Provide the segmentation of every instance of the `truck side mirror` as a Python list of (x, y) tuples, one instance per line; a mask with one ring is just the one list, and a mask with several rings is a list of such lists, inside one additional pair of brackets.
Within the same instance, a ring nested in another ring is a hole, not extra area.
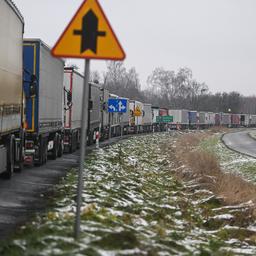
[(30, 78), (29, 89), (29, 96), (32, 97), (36, 95), (36, 88), (37, 80), (36, 76), (32, 74)]

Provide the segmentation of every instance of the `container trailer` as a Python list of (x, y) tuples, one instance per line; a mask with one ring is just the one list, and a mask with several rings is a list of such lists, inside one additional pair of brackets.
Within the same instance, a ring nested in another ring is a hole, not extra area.
[(210, 127), (215, 125), (215, 120), (216, 114), (212, 112), (208, 112), (208, 116), (209, 120), (208, 118), (208, 124)]
[(130, 128), (130, 132), (138, 133), (143, 131), (143, 125), (142, 121), (143, 111), (143, 103), (140, 102), (135, 100), (130, 100), (129, 103), (130, 115), (129, 124)]
[(64, 68), (64, 151), (71, 153), (75, 151), (79, 147), (80, 143), (81, 126), (82, 102), (83, 89), (84, 77), (73, 68)]
[[(121, 125), (120, 114), (117, 112), (112, 112), (114, 113), (109, 113), (110, 127), (110, 133), (109, 137), (115, 137), (121, 135)], [(111, 94), (109, 95), (110, 99), (117, 99), (120, 97), (114, 94)]]
[[(6, 177), (10, 178), (12, 176), (14, 169), (21, 170), (23, 165), (23, 160), (24, 132), (22, 127), (23, 117), (23, 107), (24, 101), (22, 85), (23, 73), (22, 54), (23, 52), (22, 45), (24, 26), (24, 21), (22, 16), (16, 6), (10, 0), (2, 0), (0, 3), (0, 53), (0, 131), (0, 173), (5, 173)], [(29, 77), (28, 82), (31, 81), (31, 77)]]
[(153, 128), (152, 128), (154, 132), (159, 131), (160, 127), (159, 128), (159, 123), (157, 122), (157, 118), (159, 115), (159, 107), (152, 106), (152, 124)]
[(231, 114), (231, 126), (235, 128), (239, 127), (240, 125), (240, 115), (238, 114)]
[[(51, 55), (50, 48), (39, 39), (27, 39), (23, 41), (23, 64), (25, 72), (23, 86), (26, 99), (26, 106), (25, 111), (26, 121), (25, 152), (25, 159), (27, 163), (33, 163), (37, 165), (41, 165), (46, 162), (48, 153), (50, 153), (54, 160), (57, 156), (61, 156), (63, 152), (63, 89), (64, 63), (61, 59), (53, 58)], [(30, 76), (34, 77), (34, 83), (29, 85), (25, 82), (29, 80)]]
[(199, 120), (198, 118), (199, 123), (198, 123), (200, 128), (205, 129), (207, 126), (208, 128), (208, 114), (209, 113), (205, 112), (202, 111), (198, 113), (198, 116)]
[(221, 113), (221, 125), (223, 126), (230, 127), (231, 125), (231, 114), (227, 113)]
[[(164, 108), (159, 108), (159, 116), (168, 116), (168, 109)], [(159, 127), (160, 131), (167, 131), (168, 127), (168, 124), (166, 123), (159, 123)]]
[(145, 132), (151, 132), (152, 130), (152, 104), (150, 104), (144, 103), (143, 106), (143, 118), (142, 116), (143, 130)]
[(250, 127), (256, 127), (256, 115), (250, 115)]
[(169, 110), (168, 112), (169, 116), (173, 116), (173, 122), (171, 124), (171, 128), (177, 129), (178, 128), (184, 129), (188, 128), (189, 122), (188, 114), (188, 110)]
[(108, 100), (110, 96), (109, 90), (103, 87), (101, 89), (102, 96), (101, 97), (101, 123), (100, 140), (102, 140), (107, 139), (109, 135), (109, 129), (110, 125), (109, 121), (108, 104)]
[(240, 125), (244, 127), (249, 127), (250, 119), (250, 115), (248, 114), (241, 114), (240, 117)]
[(215, 126), (220, 126), (221, 124), (221, 114), (220, 113), (216, 113), (215, 116)]
[(190, 111), (188, 112), (189, 122), (189, 128), (194, 129), (196, 129), (198, 126), (198, 120), (199, 122), (198, 118), (198, 114), (197, 111)]
[(88, 116), (87, 143), (90, 145), (94, 143), (96, 139), (96, 133), (100, 131), (101, 129), (101, 121), (102, 113), (101, 111), (103, 103), (102, 92), (102, 88), (99, 84), (93, 83), (89, 83), (89, 99)]
[(123, 132), (123, 134), (128, 134), (129, 130), (129, 122), (130, 114), (129, 103), (129, 99), (127, 98), (120, 97), (118, 98), (123, 99), (127, 101), (127, 103), (126, 107), (127, 111), (124, 113), (120, 113), (120, 118), (121, 128)]

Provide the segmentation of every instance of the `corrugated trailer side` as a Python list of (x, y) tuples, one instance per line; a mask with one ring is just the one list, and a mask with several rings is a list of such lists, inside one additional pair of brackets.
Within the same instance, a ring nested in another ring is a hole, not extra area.
[(0, 3), (0, 80), (0, 159), (0, 173), (4, 172), (9, 179), (11, 177), (14, 169), (22, 170), (23, 154), (23, 150), (24, 135), (22, 127), (23, 117), (23, 91), (22, 87), (23, 71), (22, 54), (23, 50), (22, 45), (23, 40), (24, 22), (23, 18), (16, 6), (10, 0), (1, 0)]
[(130, 115), (130, 122), (129, 120), (130, 126), (130, 132), (135, 133), (142, 132), (143, 130), (142, 122), (143, 108), (143, 103), (140, 102), (135, 100), (131, 100), (129, 101)]
[(202, 111), (198, 113), (199, 115), (199, 127), (203, 128), (207, 127), (206, 126), (207, 113)]
[(74, 152), (78, 148), (80, 143), (81, 123), (82, 102), (83, 88), (84, 77), (76, 71), (72, 68), (65, 68), (64, 71), (64, 152)]
[(144, 103), (143, 106), (143, 120), (142, 118), (143, 126), (143, 131), (146, 132), (150, 132), (152, 129), (152, 104), (150, 104)]
[(236, 128), (240, 126), (240, 115), (238, 114), (231, 114), (231, 126)]
[(98, 84), (93, 83), (89, 83), (89, 97), (90, 101), (88, 113), (88, 128), (87, 132), (88, 138), (88, 144), (93, 144), (96, 139), (96, 131), (100, 131), (101, 117), (101, 110), (102, 106), (101, 102), (102, 94), (101, 86)]
[(221, 125), (229, 127), (231, 124), (231, 114), (227, 113), (221, 113)]
[(189, 128), (193, 129), (197, 128), (198, 122), (198, 120), (197, 111), (191, 111), (187, 112), (189, 113)]
[(100, 135), (101, 140), (107, 139), (109, 135), (109, 129), (110, 125), (109, 120), (108, 105), (108, 99), (110, 98), (110, 94), (108, 89), (104, 88), (102, 88), (102, 100), (101, 117), (101, 137)]
[(216, 114), (212, 112), (207, 113), (209, 114), (209, 124), (210, 126), (214, 126), (215, 124), (215, 116)]
[[(121, 125), (120, 114), (117, 112), (113, 112), (115, 113), (109, 113), (110, 123), (111, 124), (110, 127), (110, 137), (112, 137), (119, 136), (121, 133)], [(114, 94), (110, 94), (110, 98), (113, 99), (117, 99), (120, 97)]]
[(251, 115), (250, 118), (250, 127), (256, 127), (256, 115)]
[(26, 71), (25, 81), (32, 74), (35, 78), (35, 83), (29, 87), (24, 81), (24, 90), (26, 97), (26, 140), (25, 147), (26, 159), (31, 162), (33, 160), (35, 164), (40, 165), (46, 162), (48, 153), (50, 153), (53, 159), (62, 155), (63, 151), (63, 90), (64, 68), (64, 63), (61, 59), (52, 58), (49, 47), (39, 39), (26, 39), (23, 43), (23, 64)]
[(120, 114), (121, 115), (120, 119), (121, 118), (122, 127), (123, 131), (123, 134), (128, 134), (129, 128), (129, 124), (130, 112), (129, 103), (129, 99), (127, 98), (120, 97), (120, 99), (123, 99), (127, 101), (126, 110), (128, 110), (124, 113)]
[(158, 131), (159, 131), (160, 127), (159, 128), (159, 123), (157, 123), (157, 120), (156, 120), (159, 115), (159, 107), (157, 107), (153, 106), (152, 109), (152, 118), (153, 128), (153, 132)]

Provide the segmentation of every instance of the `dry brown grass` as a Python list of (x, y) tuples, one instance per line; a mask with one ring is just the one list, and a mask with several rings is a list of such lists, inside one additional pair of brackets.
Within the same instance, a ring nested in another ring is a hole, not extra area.
[(223, 172), (221, 169), (219, 161), (216, 156), (212, 153), (202, 150), (198, 150), (196, 146), (198, 145), (201, 140), (211, 135), (211, 131), (207, 134), (190, 134), (182, 136), (177, 142), (177, 149), (175, 152), (175, 156), (178, 160), (177, 163), (181, 163), (185, 164), (184, 170), (185, 169), (190, 171), (177, 172), (177, 177), (181, 179), (190, 180), (196, 180), (201, 187), (209, 189), (213, 192), (218, 196), (222, 198), (226, 204), (234, 204), (246, 202), (250, 200), (256, 203), (256, 186), (244, 180), (240, 177), (235, 175)]

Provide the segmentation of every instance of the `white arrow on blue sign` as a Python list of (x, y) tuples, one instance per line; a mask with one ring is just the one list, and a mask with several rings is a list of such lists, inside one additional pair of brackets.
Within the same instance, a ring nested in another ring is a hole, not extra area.
[(109, 99), (108, 102), (108, 112), (113, 113), (115, 112), (120, 113), (126, 113), (127, 111), (127, 100), (125, 99)]

